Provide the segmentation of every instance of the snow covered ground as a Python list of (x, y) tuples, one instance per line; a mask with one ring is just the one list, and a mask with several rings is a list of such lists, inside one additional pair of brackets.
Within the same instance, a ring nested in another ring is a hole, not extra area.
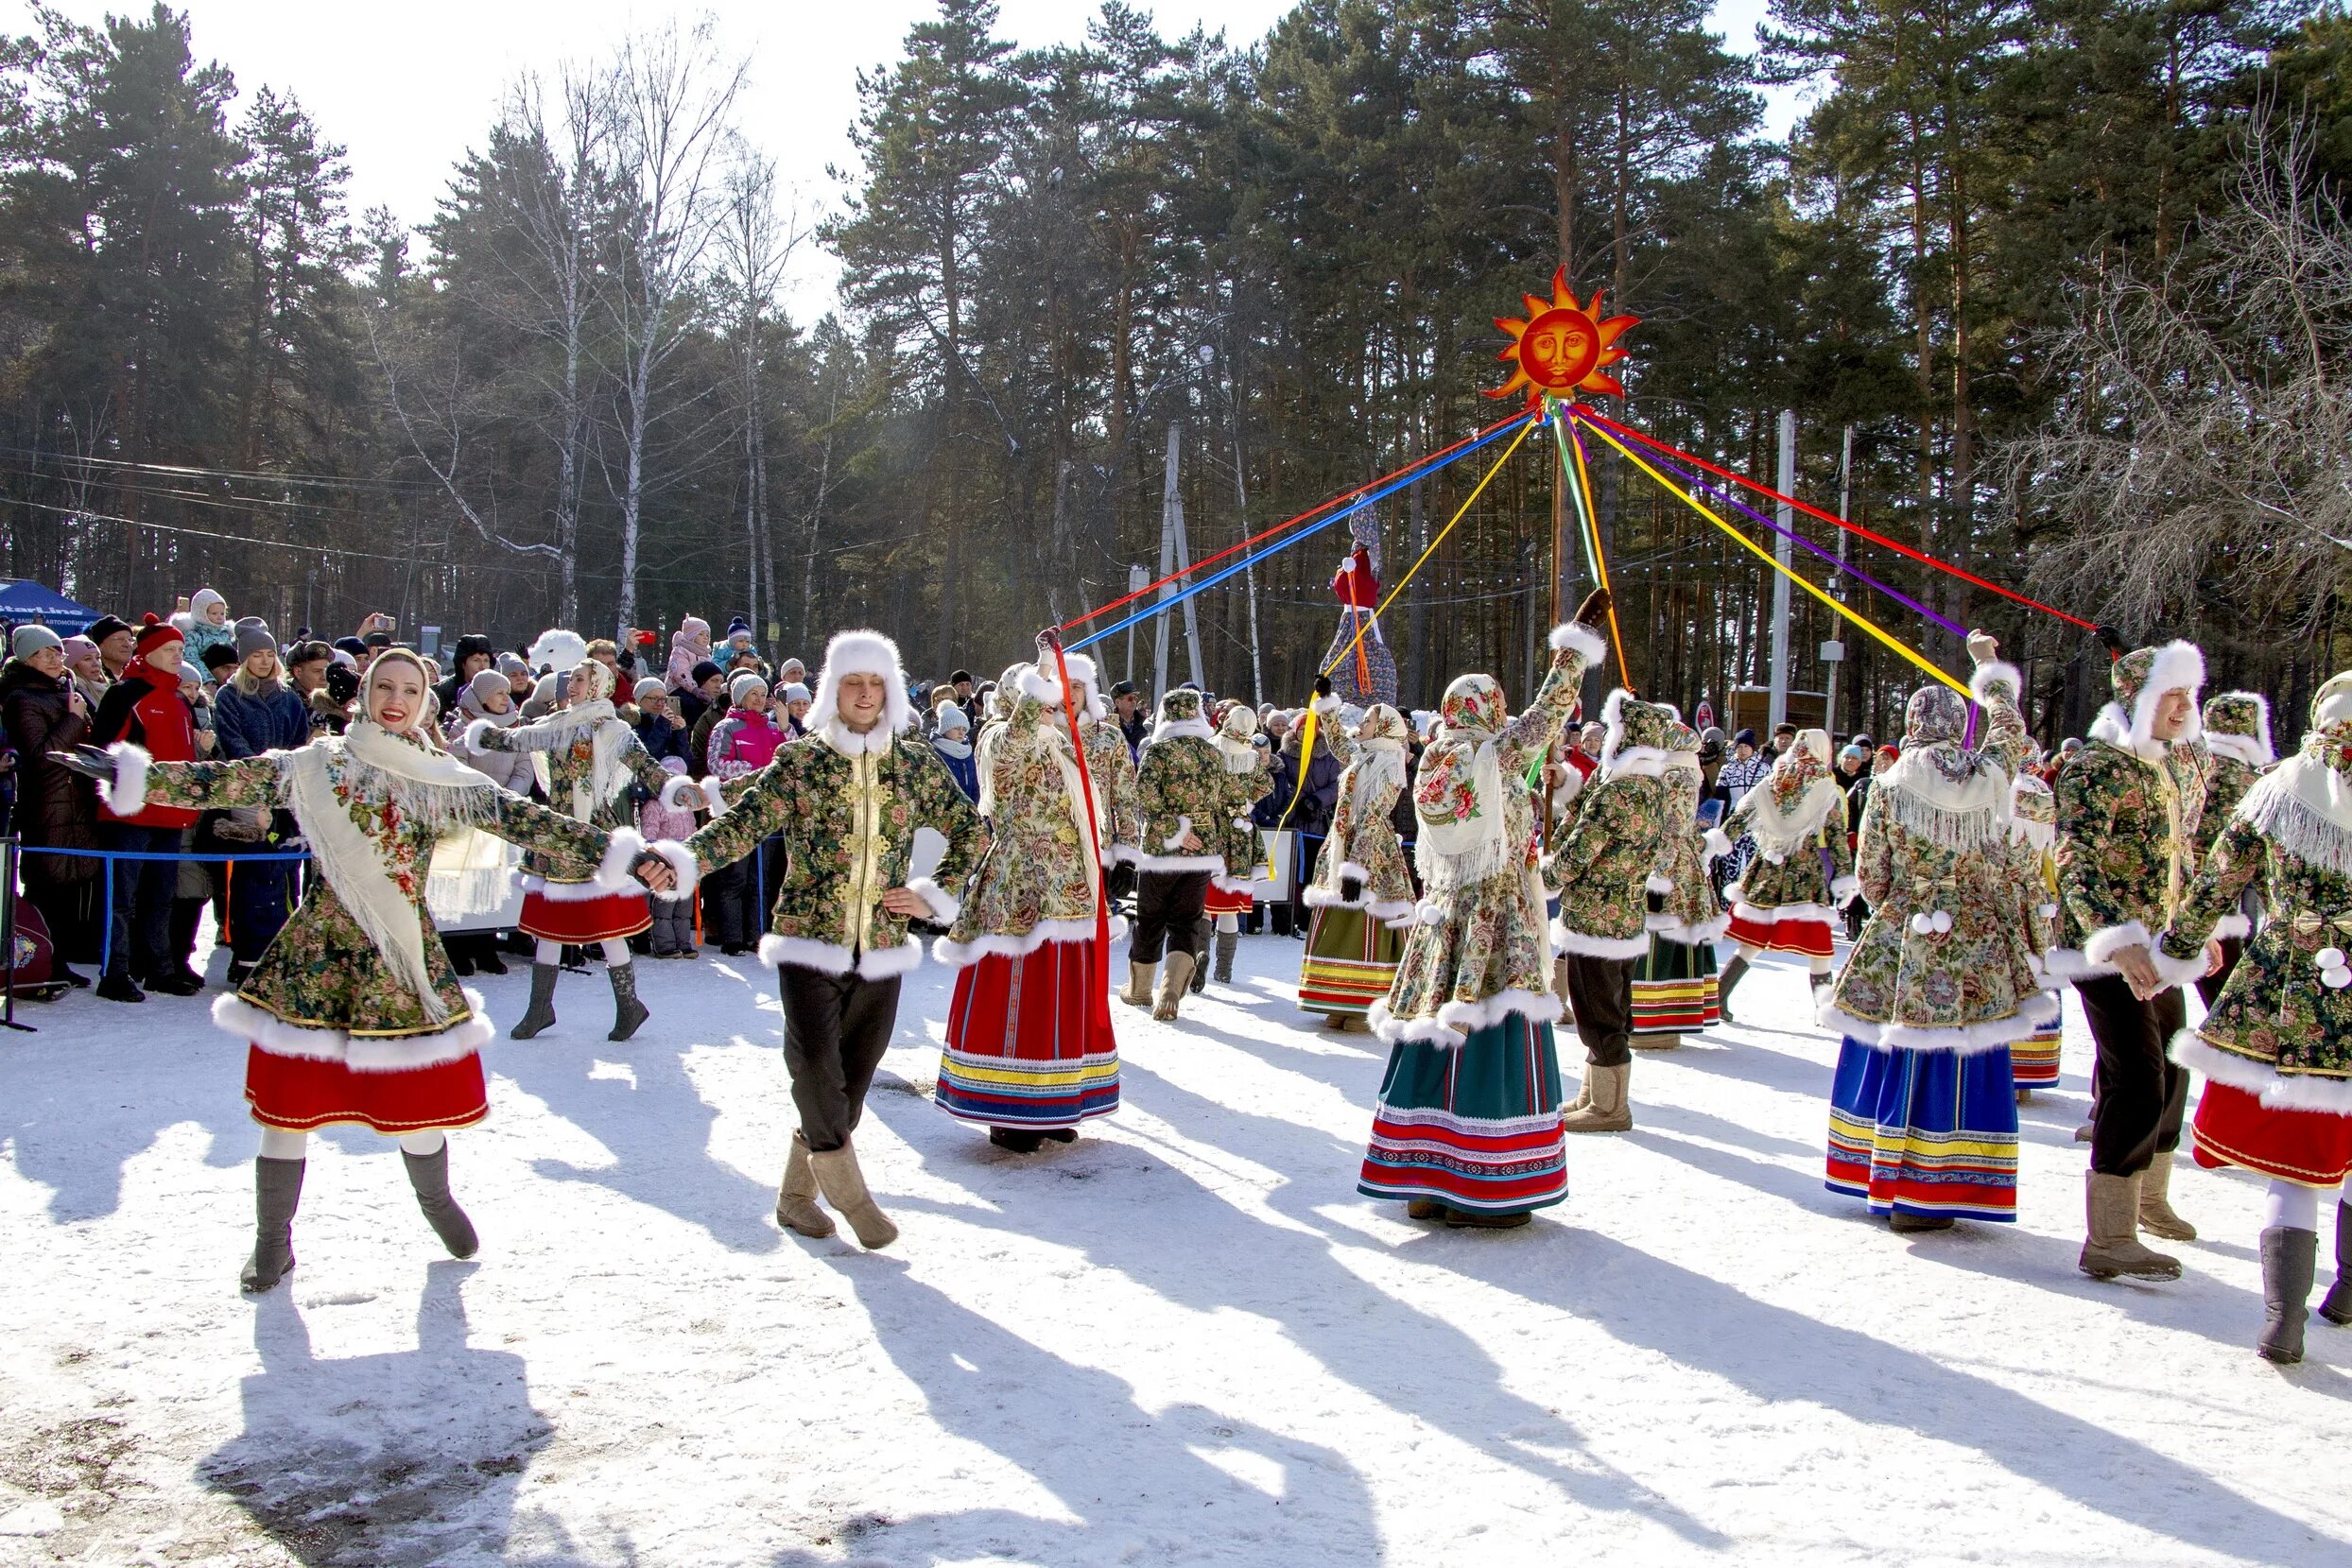
[[(1636, 1132), (1572, 1143), (1570, 1200), (1515, 1233), (1452, 1233), (1352, 1190), (1383, 1057), (1366, 1036), (1320, 1030), (1289, 1005), (1298, 943), (1245, 939), (1241, 985), (1196, 999), (1180, 1027), (1118, 1008), (1127, 1103), (1074, 1147), (1012, 1158), (926, 1103), (947, 987), (936, 968), (913, 977), (860, 1144), (869, 1177), (906, 1234), (883, 1254), (781, 1235), (769, 1215), (787, 1124), (773, 975), (744, 960), (640, 966), (653, 1023), (615, 1046), (602, 974), (564, 977), (555, 1031), (492, 1048), (493, 1120), (454, 1141), (453, 1176), (487, 1243), (474, 1263), (441, 1258), (387, 1143), (344, 1129), (315, 1140), (291, 1278), (266, 1298), (241, 1298), (254, 1137), (239, 1096), (242, 1047), (208, 1027), (202, 997), (120, 1008), (78, 996), (27, 1012), (42, 1033), (0, 1037), (0, 1563), (1319, 1564), (2352, 1563), (2352, 1333), (2312, 1322), (2309, 1362), (2284, 1371), (2258, 1361), (2257, 1184), (2188, 1170), (2175, 1201), (2205, 1232), (2176, 1285), (2095, 1284), (2076, 1273), (2088, 1042), (2069, 1005), (2066, 1084), (2027, 1109), (2021, 1223), (1900, 1239), (1820, 1184), (1831, 1042), (1808, 1025), (1802, 973), (1765, 965), (1740, 995), (1752, 1022), (1635, 1064)], [(524, 1004), (522, 971), (485, 987), (502, 1022)]]

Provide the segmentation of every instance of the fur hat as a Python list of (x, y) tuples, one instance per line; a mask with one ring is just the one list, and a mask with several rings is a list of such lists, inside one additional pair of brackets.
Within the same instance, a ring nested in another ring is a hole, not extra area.
[(1202, 693), (1190, 687), (1181, 687), (1162, 695), (1150, 740), (1155, 743), (1166, 739), (1187, 735), (1209, 738), (1212, 732), (1202, 712)]
[(1101, 720), (1108, 711), (1100, 689), (1098, 669), (1093, 658), (1085, 654), (1064, 652), (1061, 662), (1071, 682), (1079, 688), (1083, 698), (1083, 710), (1081, 716), (1088, 720)]
[(1680, 724), (1679, 712), (1669, 705), (1642, 701), (1621, 686), (1612, 691), (1603, 708), (1604, 737), (1600, 762), (1603, 773), (1614, 773), (1622, 767), (1661, 762), (1668, 748), (1669, 727)]
[(2238, 691), (2218, 694), (2205, 702), (2201, 717), (2208, 748), (2218, 755), (2231, 757), (2259, 769), (2275, 762), (2267, 699), (2257, 693)]
[(2092, 737), (2128, 750), (2149, 761), (2161, 754), (2164, 743), (2153, 740), (2152, 732), (2156, 704), (2167, 692), (2188, 691), (2192, 702), (2191, 715), (2176, 741), (2198, 740), (2203, 728), (2193, 704), (2206, 678), (2203, 654), (2193, 644), (2179, 639), (2162, 646), (2136, 649), (2117, 660), (2111, 667), (2111, 683), (2115, 700), (2103, 708), (2091, 727)]
[[(873, 629), (855, 629), (837, 633), (828, 644), (811, 707), (803, 723), (810, 733), (821, 732), (837, 750), (847, 752), (879, 752), (889, 750), (896, 734), (909, 727), (915, 719), (898, 647), (891, 639)], [(879, 676), (886, 684), (886, 700), (883, 715), (873, 730), (860, 736), (839, 722), (838, 702), (841, 678), (850, 672)]]
[(137, 656), (144, 659), (150, 651), (167, 643), (184, 643), (185, 636), (179, 629), (148, 612), (145, 617), (137, 635), (135, 648)]
[(570, 670), (588, 658), (587, 642), (576, 632), (561, 629), (550, 629), (541, 633), (525, 655), (532, 669), (544, 672), (552, 669)]
[(478, 633), (462, 634), (457, 639), (452, 655), (454, 666), (461, 668), (466, 658), (476, 656), (494, 659), (496, 655), (495, 646), (487, 635)]
[(136, 630), (132, 626), (118, 616), (110, 613), (99, 616), (85, 629), (84, 634), (95, 645), (102, 643), (109, 637), (120, 632)]

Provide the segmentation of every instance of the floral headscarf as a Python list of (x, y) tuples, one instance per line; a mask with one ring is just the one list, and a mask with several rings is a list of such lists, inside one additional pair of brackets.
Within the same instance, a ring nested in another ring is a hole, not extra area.
[[(1966, 747), (1967, 709), (1964, 698), (1948, 687), (1939, 684), (1919, 687), (1909, 699), (1899, 759), (1874, 775), (1873, 799), (1881, 811), (1908, 832), (1956, 853), (1981, 849), (2010, 832), (2012, 780), (2007, 757), (1991, 748)], [(2013, 672), (2007, 665), (1985, 664), (1977, 671), (1978, 688), (1989, 696), (1993, 681), (2008, 682)]]
[(1793, 812), (1814, 783), (1830, 779), (1829, 741), (1825, 732), (1816, 729), (1801, 730), (1789, 750), (1774, 761), (1768, 781), (1773, 807), (1785, 817)]
[(1472, 674), (1457, 678), (1447, 688), (1442, 699), (1438, 716), (1442, 731), (1473, 731), (1490, 734), (1501, 729), (1508, 718), (1503, 689), (1491, 675)]
[(1492, 676), (1474, 674), (1456, 678), (1441, 701), (1438, 735), (1424, 756), (1412, 797), (1422, 829), (1415, 847), (1415, 860), (1430, 891), (1440, 893), (1481, 882), (1513, 863), (1505, 823), (1505, 798), (1495, 737), (1506, 719), (1504, 693)]

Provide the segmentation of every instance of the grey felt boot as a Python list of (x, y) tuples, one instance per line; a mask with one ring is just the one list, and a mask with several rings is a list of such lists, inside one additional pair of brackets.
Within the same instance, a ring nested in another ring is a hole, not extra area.
[(306, 1165), (305, 1160), (284, 1160), (262, 1156), (255, 1159), (256, 1236), (254, 1249), (241, 1274), (242, 1289), (258, 1294), (271, 1289), (296, 1265), (290, 1240), (290, 1230), (298, 1206)]
[(1732, 993), (1750, 968), (1745, 954), (1736, 954), (1722, 968), (1719, 975), (1719, 1015), (1721, 1022), (1728, 1024), (1737, 1022), (1730, 1005)]
[(649, 1016), (649, 1011), (636, 996), (633, 962), (609, 966), (608, 973), (615, 1001), (615, 1019), (607, 1040), (616, 1042), (627, 1041)]
[(1197, 962), (1188, 985), (1189, 993), (1200, 994), (1204, 991), (1211, 974), (1210, 964)]
[(2352, 1325), (2352, 1206), (2340, 1201), (2336, 1210), (2335, 1249), (2337, 1267), (2336, 1278), (2318, 1309), (2321, 1316), (2337, 1326)]
[(403, 1161), (420, 1209), (451, 1255), (460, 1260), (472, 1257), (478, 1249), (478, 1237), (467, 1215), (451, 1195), (448, 1175), (448, 1145), (445, 1139), (441, 1148), (427, 1156), (419, 1156), (403, 1149)]
[(2266, 1320), (2257, 1349), (2261, 1357), (2283, 1366), (2299, 1363), (2303, 1358), (2309, 1293), (2314, 1280), (2317, 1237), (2315, 1232), (2274, 1226), (2259, 1233)]
[(520, 1040), (531, 1039), (556, 1023), (553, 997), (560, 968), (555, 964), (534, 962), (531, 968), (531, 990), (529, 1006), (526, 1013), (510, 1029), (510, 1038)]
[(1213, 977), (1219, 984), (1231, 984), (1233, 977), (1233, 968), (1237, 946), (1238, 933), (1219, 931), (1216, 936)]

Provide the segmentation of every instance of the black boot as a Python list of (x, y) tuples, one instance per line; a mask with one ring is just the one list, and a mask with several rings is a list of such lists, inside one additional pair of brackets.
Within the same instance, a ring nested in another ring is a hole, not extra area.
[(2316, 1232), (2274, 1226), (2260, 1232), (2260, 1245), (2266, 1320), (2257, 1352), (2267, 1360), (2286, 1366), (2303, 1360), (2308, 1302), (2315, 1273)]
[(1730, 1006), (1731, 994), (1750, 967), (1745, 954), (1736, 954), (1720, 973), (1718, 987), (1720, 1021), (1727, 1024), (1737, 1022)]
[(448, 1175), (448, 1147), (445, 1138), (441, 1146), (429, 1156), (419, 1156), (402, 1149), (404, 1163), (420, 1209), (453, 1257), (462, 1260), (472, 1257), (478, 1249), (478, 1238), (470, 1219), (450, 1193)]
[(2321, 1316), (2338, 1326), (2352, 1325), (2352, 1206), (2340, 1201), (2336, 1209), (2335, 1251), (2337, 1267), (2336, 1278), (2318, 1309)]
[(532, 966), (530, 1002), (527, 1012), (510, 1029), (510, 1039), (529, 1040), (557, 1022), (552, 1003), (559, 969), (557, 965), (534, 961)]
[(95, 995), (101, 999), (122, 1003), (142, 1003), (147, 999), (146, 994), (132, 980), (127, 969), (117, 966), (105, 971), (95, 989)]
[(1230, 984), (1233, 978), (1233, 967), (1237, 946), (1238, 933), (1219, 931), (1216, 935), (1213, 977), (1219, 984)]
[(1203, 993), (1210, 975), (1210, 964), (1203, 962), (1196, 962), (1188, 986), (1189, 992), (1195, 994)]
[(609, 966), (609, 975), (615, 999), (615, 1019), (607, 1039), (616, 1042), (628, 1040), (649, 1016), (649, 1010), (637, 999), (634, 982), (634, 961)]
[(1000, 1127), (996, 1127), (990, 1129), (990, 1142), (994, 1146), (1015, 1153), (1028, 1154), (1036, 1152), (1042, 1144), (1044, 1135), (1036, 1131)]
[(255, 1159), (256, 1239), (253, 1251), (241, 1274), (241, 1286), (246, 1292), (260, 1293), (271, 1289), (296, 1264), (289, 1232), (297, 1210), (306, 1164), (304, 1160), (284, 1160), (262, 1156)]

